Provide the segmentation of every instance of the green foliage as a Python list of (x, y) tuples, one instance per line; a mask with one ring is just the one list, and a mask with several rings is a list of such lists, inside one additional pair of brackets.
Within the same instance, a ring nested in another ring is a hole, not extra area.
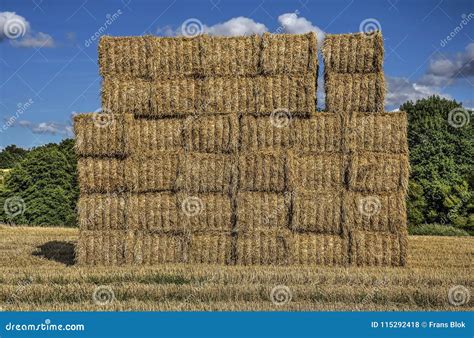
[(0, 169), (5, 169), (12, 168), (27, 155), (28, 151), (24, 149), (20, 148), (15, 145), (9, 145), (0, 152)]
[[(474, 167), (474, 129), (471, 123), (467, 123), (463, 126), (457, 128), (448, 123), (450, 111), (463, 109), (461, 105), (455, 101), (444, 99), (434, 96), (429, 98), (420, 100), (415, 103), (409, 102), (402, 105), (399, 109), (408, 113), (408, 138), (410, 153), (411, 174), (408, 199), (407, 203), (409, 223), (412, 229), (423, 224), (436, 223), (443, 225), (451, 225), (471, 233), (474, 231), (474, 181), (473, 177)], [(466, 110), (462, 112), (467, 116), (473, 113)]]
[(0, 206), (11, 205), (15, 208), (20, 207), (22, 212), (6, 212), (5, 208), (0, 209), (0, 222), (19, 224), (42, 225), (76, 226), (76, 218), (75, 207), (78, 196), (78, 191), (76, 177), (76, 160), (73, 148), (73, 140), (65, 140), (58, 144), (48, 144), (44, 146), (32, 149), (23, 160), (16, 164), (6, 178), (5, 183), (5, 189), (0, 195)]
[(424, 224), (422, 225), (414, 226), (410, 226), (408, 230), (410, 235), (420, 235), (441, 236), (469, 236), (469, 233), (461, 229), (457, 228), (453, 226), (438, 224)]

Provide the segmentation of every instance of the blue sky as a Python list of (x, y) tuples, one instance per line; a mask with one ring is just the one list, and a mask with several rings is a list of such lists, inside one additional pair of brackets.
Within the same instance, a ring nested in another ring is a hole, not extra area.
[[(146, 0), (89, 1), (85, 0), (0, 0), (0, 148), (13, 143), (27, 148), (71, 137), (71, 115), (75, 112), (90, 112), (100, 109), (100, 79), (97, 62), (97, 41), (88, 40), (100, 30), (105, 34), (114, 36), (150, 34), (161, 35), (177, 34), (183, 22), (191, 18), (199, 19), (205, 32), (216, 34), (235, 34), (282, 30), (295, 33), (311, 30), (328, 33), (358, 32), (368, 25), (381, 27), (385, 42), (385, 72), (389, 87), (386, 110), (392, 110), (408, 99), (414, 100), (435, 93), (461, 101), (468, 107), (474, 107), (474, 1), (470, 0), (411, 0), (389, 0), (367, 1), (347, 0), (297, 1), (243, 0), (238, 1), (218, 0), (189, 1), (175, 0), (154, 1)], [(20, 31), (6, 31), (7, 22), (20, 23)], [(116, 18), (104, 29), (107, 18)], [(318, 105), (324, 107), (324, 98), (320, 97)], [(321, 84), (317, 91), (324, 92)]]

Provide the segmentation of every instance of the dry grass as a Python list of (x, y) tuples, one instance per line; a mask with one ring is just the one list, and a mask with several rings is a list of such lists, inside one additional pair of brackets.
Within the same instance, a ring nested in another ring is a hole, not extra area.
[[(4, 311), (21, 310), (161, 310), (374, 310), (429, 310), (472, 311), (474, 307), (474, 296), (467, 305), (456, 307), (449, 304), (447, 294), (450, 287), (461, 284), (472, 291), (474, 286), (473, 272), (474, 238), (469, 238), (410, 236), (407, 266), (403, 268), (391, 267), (329, 267), (309, 266), (287, 267), (254, 267), (183, 264), (158, 265), (151, 267), (95, 267), (89, 268), (72, 265), (74, 246), (78, 236), (78, 229), (54, 228), (12, 228), (0, 226), (0, 305)], [(277, 285), (287, 285), (291, 290), (294, 298), (286, 306), (276, 306), (270, 300), (270, 290)], [(111, 305), (101, 306), (94, 304), (92, 294), (98, 285), (107, 285), (115, 292), (115, 300)], [(313, 241), (316, 247), (323, 239), (302, 239)], [(225, 246), (226, 240), (214, 238), (221, 245)], [(201, 255), (203, 261), (208, 259), (204, 250)]]

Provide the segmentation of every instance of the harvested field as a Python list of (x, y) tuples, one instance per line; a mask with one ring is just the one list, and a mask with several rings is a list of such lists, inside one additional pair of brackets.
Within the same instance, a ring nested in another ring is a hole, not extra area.
[[(4, 311), (25, 310), (87, 311), (180, 310), (268, 310), (275, 311), (290, 310), (341, 311), (345, 310), (388, 311), (396, 310), (405, 311), (433, 310), (458, 311), (474, 311), (474, 301), (472, 295), (468, 304), (453, 307), (448, 300), (448, 292), (451, 287), (461, 285), (472, 291), (474, 287), (473, 237), (432, 237), (408, 236), (409, 248), (406, 267), (356, 267), (300, 266), (284, 267), (272, 266), (254, 267), (176, 264), (120, 267), (95, 266), (90, 268), (73, 265), (73, 252), (78, 236), (78, 229), (56, 228), (13, 228), (0, 225), (0, 305)], [(270, 293), (276, 285), (285, 285), (290, 288), (293, 298), (288, 304), (277, 306), (271, 302)], [(95, 289), (101, 285), (110, 287), (116, 298), (111, 304), (101, 306), (94, 302), (93, 295)], [(304, 236), (300, 241), (310, 240), (317, 246), (333, 242), (332, 248), (336, 248), (335, 239)], [(172, 254), (181, 254), (176, 240), (176, 251), (157, 253), (152, 256), (143, 256), (144, 260), (167, 256), (169, 261), (173, 260)], [(172, 244), (158, 245), (159, 235), (155, 235), (153, 246), (159, 250)], [(312, 256), (308, 254), (307, 259), (311, 262), (327, 258)]]

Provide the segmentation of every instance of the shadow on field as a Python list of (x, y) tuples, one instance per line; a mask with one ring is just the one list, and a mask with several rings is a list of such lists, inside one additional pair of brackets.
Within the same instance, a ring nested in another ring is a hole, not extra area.
[(75, 261), (75, 245), (73, 242), (59, 241), (51, 241), (36, 247), (37, 251), (33, 253), (34, 256), (38, 256), (64, 264), (68, 266), (74, 265)]

